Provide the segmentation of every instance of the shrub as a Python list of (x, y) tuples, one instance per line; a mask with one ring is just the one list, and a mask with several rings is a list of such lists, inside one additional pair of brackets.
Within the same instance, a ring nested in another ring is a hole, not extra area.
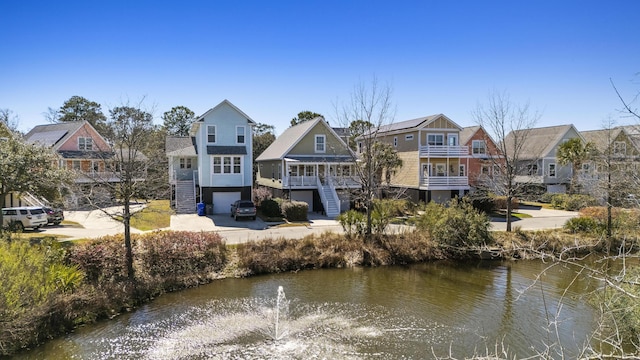
[(540, 196), (539, 201), (543, 203), (551, 203), (553, 199), (553, 196), (557, 195), (557, 193), (552, 193), (546, 192)]
[(410, 201), (406, 199), (378, 199), (374, 201), (374, 205), (376, 209), (384, 209), (383, 212), (387, 214), (391, 217), (400, 217), (413, 214), (415, 211), (416, 206)]
[(564, 225), (564, 229), (573, 233), (602, 233), (605, 229), (605, 225), (596, 219), (589, 217), (576, 217), (568, 220)]
[(469, 195), (467, 195), (466, 199), (471, 202), (472, 206), (480, 211), (487, 213), (492, 212), (496, 210), (496, 205), (493, 199), (494, 195), (485, 191), (481, 190), (477, 190)]
[(306, 202), (298, 201), (288, 201), (281, 204), (282, 213), (288, 221), (306, 221), (308, 213), (308, 205)]
[(487, 216), (476, 209), (468, 202), (464, 201), (460, 202), (452, 200), (446, 206), (432, 202), (428, 204), (423, 215), (418, 218), (417, 223), (418, 229), (427, 231), (431, 239), (445, 245), (460, 247), (465, 246), (478, 246), (490, 243), (491, 239), (489, 230), (490, 220)]
[(280, 217), (282, 216), (282, 212), (280, 206), (280, 204), (274, 199), (266, 199), (261, 202), (260, 209), (263, 214), (268, 217)]
[(262, 186), (254, 189), (253, 196), (253, 200), (256, 206), (260, 207), (263, 201), (271, 199), (272, 197), (271, 191), (267, 188)]
[[(494, 209), (506, 209), (507, 207), (507, 197), (505, 196), (493, 196), (492, 200), (494, 204)], [(511, 208), (514, 209), (518, 209), (519, 207), (519, 200), (515, 197), (511, 199)]]
[[(110, 284), (124, 282), (127, 278), (127, 269), (125, 261), (125, 254), (124, 239), (122, 235), (107, 236), (86, 242), (76, 244), (69, 249), (67, 256), (67, 262), (78, 266), (85, 274), (87, 282), (98, 287)], [(134, 244), (133, 237), (132, 238), (132, 246)]]
[(551, 205), (555, 208), (570, 211), (576, 211), (589, 206), (593, 206), (597, 205), (597, 200), (590, 195), (578, 194), (554, 194), (551, 198)]
[(350, 210), (340, 214), (338, 217), (338, 221), (342, 227), (345, 234), (349, 237), (360, 236), (364, 236), (366, 229), (366, 222), (365, 215), (358, 211), (354, 210)]

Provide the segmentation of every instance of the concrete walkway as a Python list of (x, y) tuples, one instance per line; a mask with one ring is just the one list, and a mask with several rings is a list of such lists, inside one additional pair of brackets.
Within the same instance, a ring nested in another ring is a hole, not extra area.
[[(243, 219), (237, 221), (225, 214), (209, 216), (199, 216), (195, 214), (188, 214), (172, 215), (169, 229), (179, 231), (217, 231), (229, 245), (269, 238), (283, 238), (296, 239), (313, 234), (319, 235), (325, 232), (342, 232), (342, 228), (337, 221), (317, 214), (312, 213), (306, 225), (288, 226), (275, 226), (276, 224), (266, 223), (259, 218), (255, 220)], [(86, 238), (92, 238), (123, 233), (124, 229), (122, 224), (114, 220), (99, 210), (91, 211), (73, 211), (65, 212), (65, 219), (79, 223), (83, 227), (75, 227), (66, 225), (56, 226), (48, 226), (38, 231), (43, 234), (54, 234), (68, 236), (68, 240)], [(519, 219), (512, 222), (512, 228), (519, 227), (524, 230), (552, 229), (562, 227), (567, 220), (578, 215), (578, 212), (571, 212), (538, 208), (524, 208), (517, 211), (533, 216), (531, 218)], [(494, 219), (491, 223), (491, 230), (497, 231), (506, 230), (506, 221)], [(391, 231), (399, 232), (407, 230), (407, 226), (392, 225)], [(139, 230), (132, 228), (132, 233), (142, 233)], [(109, 209), (111, 214), (119, 209)], [(133, 209), (138, 210), (144, 206), (140, 205)]]

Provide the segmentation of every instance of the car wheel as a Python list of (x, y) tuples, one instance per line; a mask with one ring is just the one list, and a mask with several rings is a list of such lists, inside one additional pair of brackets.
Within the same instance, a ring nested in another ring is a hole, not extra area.
[(12, 225), (14, 231), (18, 231), (20, 232), (24, 231), (24, 224), (23, 226), (22, 222), (14, 222)]
[(256, 220), (256, 216), (254, 216), (253, 215), (252, 220)]

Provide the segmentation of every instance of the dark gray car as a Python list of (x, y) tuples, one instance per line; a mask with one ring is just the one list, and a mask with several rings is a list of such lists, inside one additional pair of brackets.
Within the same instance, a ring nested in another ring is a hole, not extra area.
[(241, 217), (248, 217), (254, 220), (256, 219), (256, 207), (254, 203), (250, 200), (238, 200), (231, 204), (231, 216), (237, 221)]

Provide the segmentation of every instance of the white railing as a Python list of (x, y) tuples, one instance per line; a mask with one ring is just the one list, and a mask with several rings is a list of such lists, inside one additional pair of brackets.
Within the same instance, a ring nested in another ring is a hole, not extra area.
[(185, 169), (177, 169), (172, 172), (171, 182), (174, 183), (177, 181), (196, 180), (197, 182), (197, 175), (198, 171), (197, 170)]
[(468, 147), (464, 146), (433, 145), (432, 145), (426, 146), (420, 146), (419, 151), (421, 156), (444, 157), (453, 157), (468, 156), (469, 152)]
[(331, 191), (331, 194), (337, 206), (338, 210), (339, 213), (340, 211), (341, 205), (339, 197), (338, 197), (336, 189), (331, 178), (327, 181), (329, 187)]
[(330, 176), (329, 179), (330, 182), (333, 187), (342, 188), (350, 188), (357, 187), (361, 186), (360, 180), (355, 176)]
[(312, 187), (317, 186), (318, 180), (318, 176), (288, 176), (284, 178), (282, 183), (285, 188), (308, 187)]
[(425, 186), (468, 186), (468, 176), (431, 176), (429, 177), (421, 177), (420, 181), (420, 185)]

